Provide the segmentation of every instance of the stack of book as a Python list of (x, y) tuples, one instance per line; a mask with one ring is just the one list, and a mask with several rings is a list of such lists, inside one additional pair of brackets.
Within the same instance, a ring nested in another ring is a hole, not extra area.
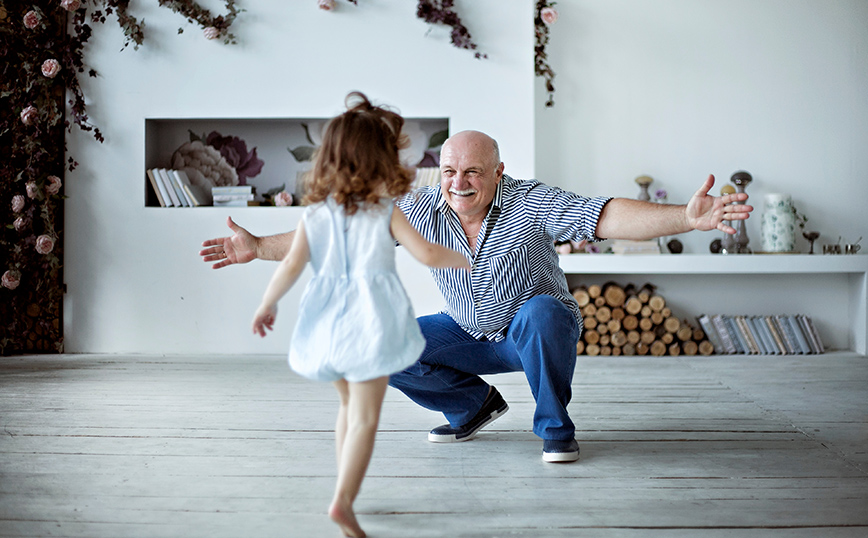
[(803, 315), (736, 316), (722, 315), (703, 315), (696, 318), (699, 322), (718, 354), (766, 354), (779, 355), (802, 354), (824, 354), (824, 345), (810, 317)]
[(416, 169), (416, 174), (415, 179), (412, 185), (413, 189), (431, 185), (439, 185), (441, 178), (440, 169), (437, 167), (420, 167)]
[(252, 204), (255, 198), (255, 194), (251, 185), (237, 186), (212, 187), (213, 206), (217, 207), (244, 207)]
[(661, 252), (657, 239), (653, 240), (642, 241), (622, 240), (615, 240), (612, 244), (612, 252), (615, 254), (660, 254)]
[(161, 207), (194, 207), (212, 204), (210, 193), (191, 183), (186, 173), (182, 170), (176, 170), (160, 168), (147, 169), (147, 175), (155, 196)]

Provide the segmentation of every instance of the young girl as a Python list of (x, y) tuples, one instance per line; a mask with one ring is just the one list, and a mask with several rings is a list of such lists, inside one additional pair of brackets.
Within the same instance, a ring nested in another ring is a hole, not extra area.
[(301, 299), (299, 318), (290, 344), (289, 363), (296, 372), (312, 379), (334, 382), (341, 400), (336, 427), (338, 471), (337, 486), (328, 514), (347, 536), (365, 537), (352, 509), (372, 453), (382, 403), (390, 375), (415, 363), (425, 345), (409, 300), (395, 270), (395, 239), (415, 257), (430, 267), (470, 269), (467, 259), (460, 253), (427, 241), (411, 226), (402, 212), (394, 207), (394, 198), (408, 193), (411, 181), (410, 172), (401, 165), (398, 157), (403, 119), (396, 113), (372, 105), (364, 95), (355, 91), (346, 97), (348, 111), (329, 122), (307, 186), (307, 207), (294, 236), (292, 246), (273, 276), (253, 320), (253, 332), (262, 336), (274, 327), (277, 302), (295, 282), (309, 260), (315, 273)]

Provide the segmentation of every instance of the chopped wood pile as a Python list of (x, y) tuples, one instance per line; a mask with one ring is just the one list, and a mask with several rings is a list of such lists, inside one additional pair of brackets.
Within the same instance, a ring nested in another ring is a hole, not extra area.
[(665, 299), (656, 293), (656, 287), (650, 284), (637, 288), (632, 284), (623, 287), (613, 282), (601, 286), (595, 285), (578, 287), (571, 292), (579, 304), (584, 320), (584, 331), (577, 345), (577, 354), (590, 356), (643, 355), (663, 356), (694, 355), (710, 355), (714, 353), (714, 348), (702, 329), (685, 320), (679, 320), (666, 305)]

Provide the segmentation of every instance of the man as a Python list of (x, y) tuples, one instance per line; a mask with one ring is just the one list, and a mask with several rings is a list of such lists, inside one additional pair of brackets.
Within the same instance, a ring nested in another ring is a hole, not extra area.
[[(711, 175), (686, 205), (665, 205), (620, 198), (588, 198), (534, 181), (516, 180), (505, 175), (496, 142), (484, 133), (464, 130), (448, 139), (441, 148), (441, 186), (426, 187), (399, 200), (397, 205), (425, 238), (464, 253), (472, 263), (471, 273), (432, 269), (432, 274), (447, 303), (444, 313), (420, 317), (419, 323), (428, 344), (416, 364), (390, 378), (390, 384), (424, 407), (444, 413), (449, 423), (431, 430), (427, 439), (432, 442), (460, 442), (472, 439), (480, 429), (508, 411), (508, 406), (497, 390), (478, 376), (519, 370), (525, 373), (536, 403), (533, 432), (542, 439), (544, 462), (571, 462), (580, 457), (574, 426), (567, 412), (576, 357), (575, 349), (582, 330), (582, 317), (558, 264), (554, 241), (580, 240), (597, 241), (604, 238), (641, 240), (699, 230), (735, 231), (726, 221), (747, 219), (753, 207), (741, 204), (748, 196), (742, 192), (716, 198), (708, 195), (715, 181)], [(280, 260), (291, 245), (293, 233), (257, 238), (228, 219), (233, 236), (204, 241), (201, 255), (216, 268), (257, 259)]]

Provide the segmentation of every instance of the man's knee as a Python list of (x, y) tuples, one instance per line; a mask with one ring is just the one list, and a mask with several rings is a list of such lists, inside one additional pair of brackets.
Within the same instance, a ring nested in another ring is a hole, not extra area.
[(538, 295), (527, 301), (518, 312), (510, 329), (517, 329), (521, 334), (537, 333), (546, 338), (562, 338), (575, 343), (579, 336), (579, 325), (573, 312), (562, 302), (554, 297), (546, 295)]

